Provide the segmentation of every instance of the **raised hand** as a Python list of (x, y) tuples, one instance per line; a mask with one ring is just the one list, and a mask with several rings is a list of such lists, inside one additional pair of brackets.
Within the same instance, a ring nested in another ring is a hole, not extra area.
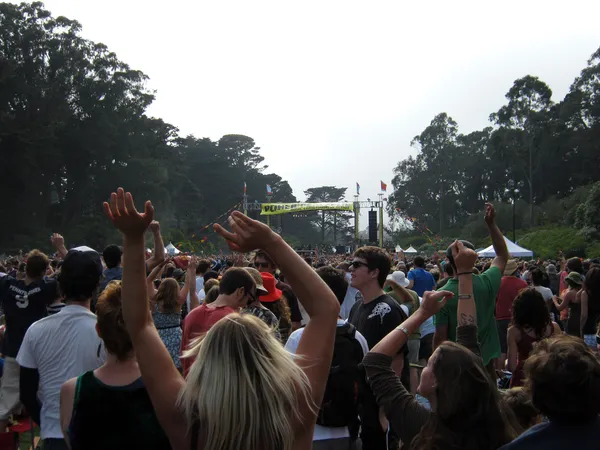
[(478, 258), (477, 253), (473, 250), (467, 247), (460, 241), (456, 241), (451, 245), (452, 250), (452, 254), (458, 273), (468, 272), (472, 271), (474, 265)]
[(496, 216), (496, 212), (494, 207), (493, 204), (489, 203), (485, 203), (485, 210), (484, 219), (487, 224), (491, 224), (495, 223)]
[(189, 261), (187, 269), (194, 272), (195, 273), (198, 266), (199, 260), (200, 259), (196, 256), (191, 256)]
[(423, 301), (421, 305), (420, 309), (427, 314), (428, 318), (432, 316), (439, 312), (449, 299), (450, 299), (454, 296), (453, 292), (443, 290), (441, 291), (428, 291), (424, 292), (423, 297)]
[(231, 250), (243, 253), (258, 249), (264, 249), (271, 243), (278, 239), (278, 235), (273, 232), (268, 226), (258, 221), (252, 219), (235, 210), (228, 219), (232, 231), (230, 232), (224, 229), (220, 224), (213, 224), (214, 231), (221, 235), (227, 241), (228, 245)]
[(61, 235), (57, 233), (53, 233), (51, 236), (51, 242), (54, 247), (55, 248), (59, 248), (64, 246), (64, 237)]
[(133, 237), (142, 236), (152, 221), (154, 214), (154, 210), (150, 201), (145, 202), (144, 213), (140, 213), (136, 210), (131, 193), (125, 191), (119, 187), (116, 193), (111, 193), (110, 204), (106, 202), (103, 203), (104, 213), (123, 234), (125, 237)]
[(159, 232), (160, 230), (160, 224), (158, 221), (154, 220), (150, 223), (149, 227), (150, 231), (154, 233)]

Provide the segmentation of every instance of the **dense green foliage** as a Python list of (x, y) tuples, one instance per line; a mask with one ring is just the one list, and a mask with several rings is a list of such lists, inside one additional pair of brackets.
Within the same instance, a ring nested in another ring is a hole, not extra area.
[(580, 235), (586, 239), (586, 246), (595, 245), (600, 235), (600, 185), (596, 185), (590, 192), (584, 187), (599, 180), (600, 154), (600, 47), (590, 58), (587, 65), (573, 82), (566, 97), (559, 103), (552, 102), (552, 91), (542, 80), (530, 75), (516, 80), (506, 95), (507, 104), (490, 115), (491, 126), (465, 135), (459, 133), (458, 124), (446, 113), (439, 113), (412, 143), (418, 154), (398, 163), (393, 181), (394, 192), (390, 197), (389, 212), (414, 217), (442, 236), (460, 230), (459, 235), (476, 239), (486, 234), (479, 214), (486, 200), (499, 204), (502, 228), (508, 234), (512, 227), (512, 198), (516, 197), (516, 227), (532, 233), (539, 227), (571, 226), (576, 228), (578, 237), (568, 246), (577, 247)]
[[(295, 202), (290, 185), (279, 176), (269, 172), (252, 138), (239, 135), (227, 135), (215, 142), (207, 138), (181, 137), (174, 126), (146, 115), (145, 111), (154, 99), (154, 93), (147, 89), (145, 74), (132, 69), (104, 46), (80, 37), (81, 24), (63, 17), (53, 18), (40, 2), (19, 5), (0, 3), (0, 152), (2, 159), (0, 174), (5, 191), (0, 208), (0, 251), (12, 252), (35, 245), (47, 249), (50, 232), (62, 232), (70, 244), (84, 244), (97, 248), (118, 238), (102, 215), (100, 204), (116, 186), (124, 186), (138, 198), (152, 198), (167, 238), (191, 248), (210, 248), (211, 230), (202, 228), (236, 205), (241, 208), (243, 186), (246, 181), (249, 202), (264, 201), (265, 184), (271, 184), (274, 194), (272, 201)], [(314, 242), (319, 233), (311, 227), (308, 217), (285, 222), (285, 235), (298, 242)], [(206, 235), (210, 241), (202, 243)]]

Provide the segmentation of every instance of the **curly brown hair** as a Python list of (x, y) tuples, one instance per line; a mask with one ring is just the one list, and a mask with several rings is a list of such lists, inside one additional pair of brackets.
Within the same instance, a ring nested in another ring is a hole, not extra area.
[(531, 393), (533, 405), (545, 416), (551, 420), (555, 420), (563, 423), (579, 423), (597, 416), (600, 412), (600, 363), (594, 354), (580, 338), (567, 335), (558, 335), (538, 342), (525, 363), (524, 368), (526, 377), (525, 388)]

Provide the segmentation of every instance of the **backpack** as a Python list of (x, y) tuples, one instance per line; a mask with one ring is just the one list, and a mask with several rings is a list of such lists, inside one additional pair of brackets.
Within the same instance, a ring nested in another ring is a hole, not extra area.
[(356, 329), (352, 324), (347, 323), (342, 326), (337, 327), (332, 362), (323, 399), (316, 423), (326, 427), (341, 427), (353, 425), (357, 421), (358, 413), (359, 388), (362, 375), (359, 366), (363, 358), (363, 349), (355, 337)]

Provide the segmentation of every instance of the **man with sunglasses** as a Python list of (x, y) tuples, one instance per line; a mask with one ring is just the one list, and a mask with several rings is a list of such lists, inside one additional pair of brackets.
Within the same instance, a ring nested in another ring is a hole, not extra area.
[[(276, 288), (282, 291), (285, 298), (288, 302), (291, 314), (292, 330), (293, 331), (301, 327), (303, 317), (299, 305), (297, 297), (290, 286), (279, 280), (276, 284)], [(264, 272), (269, 273), (276, 277), (277, 268), (267, 253), (263, 251), (258, 251), (254, 257), (253, 266), (260, 272)]]
[[(384, 293), (383, 288), (385, 281), (391, 270), (392, 259), (384, 249), (368, 246), (359, 248), (354, 254), (352, 263), (350, 264), (351, 286), (359, 290), (362, 295), (362, 301), (357, 301), (351, 309), (348, 321), (364, 336), (367, 341), (369, 348), (373, 348), (380, 340), (406, 320), (407, 316), (394, 299)], [(365, 410), (361, 416), (361, 437), (363, 448), (376, 449), (388, 449), (388, 441), (386, 433), (382, 431), (379, 419), (379, 408), (372, 394), (365, 399)], [(409, 366), (405, 347), (394, 358), (392, 366), (401, 379), (407, 390), (410, 390)], [(397, 438), (389, 431), (389, 448), (397, 448), (398, 444)]]

